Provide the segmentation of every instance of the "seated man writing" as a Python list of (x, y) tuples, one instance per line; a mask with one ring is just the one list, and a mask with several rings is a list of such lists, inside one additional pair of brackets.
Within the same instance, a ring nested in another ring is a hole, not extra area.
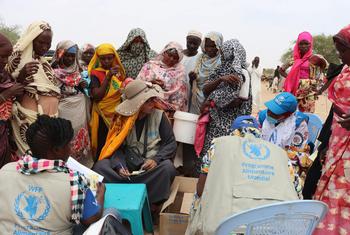
[(262, 126), (262, 139), (263, 139), (277, 145), (286, 150), (290, 161), (291, 169), (291, 176), (294, 181), (296, 190), (301, 198), (301, 194), (303, 186), (303, 180), (305, 177), (305, 171), (311, 166), (312, 162), (310, 158), (308, 140), (309, 133), (307, 124), (308, 120), (307, 116), (301, 112), (297, 111), (297, 99), (290, 93), (286, 92), (282, 92), (273, 99), (265, 103), (267, 110), (264, 110), (259, 113), (259, 121)]
[(102, 150), (98, 161), (94, 166), (93, 170), (104, 176), (104, 181), (110, 183), (145, 183), (147, 187), (149, 199), (151, 204), (158, 205), (169, 197), (171, 184), (176, 174), (176, 171), (172, 161), (176, 153), (177, 146), (170, 122), (164, 112), (156, 108), (158, 99), (162, 97), (162, 89), (157, 85), (139, 80), (135, 80), (127, 84), (123, 94), (125, 99), (116, 109), (116, 116), (115, 116), (107, 137), (106, 143)]
[(38, 117), (36, 121), (30, 125), (26, 133), (26, 138), (31, 152), (26, 154), (17, 162), (9, 163), (0, 170), (0, 209), (0, 228), (1, 234), (62, 234), (60, 235), (72, 234), (74, 224), (82, 224), (87, 226), (101, 218), (103, 211), (105, 188), (103, 184), (97, 185), (97, 191), (96, 200), (88, 186), (88, 183), (85, 177), (74, 171), (67, 168), (65, 162), (70, 154), (70, 143), (73, 137), (74, 132), (70, 121), (59, 118), (54, 118), (44, 115)]

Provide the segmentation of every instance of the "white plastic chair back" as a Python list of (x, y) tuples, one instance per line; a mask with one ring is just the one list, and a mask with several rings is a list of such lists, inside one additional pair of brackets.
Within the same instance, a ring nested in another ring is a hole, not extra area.
[(243, 233), (247, 235), (311, 235), (315, 228), (324, 217), (329, 207), (323, 202), (312, 200), (307, 200), (299, 201), (295, 201), (285, 202), (268, 205), (263, 206), (245, 211), (231, 216), (225, 219), (218, 227), (215, 234), (220, 235), (239, 234)]

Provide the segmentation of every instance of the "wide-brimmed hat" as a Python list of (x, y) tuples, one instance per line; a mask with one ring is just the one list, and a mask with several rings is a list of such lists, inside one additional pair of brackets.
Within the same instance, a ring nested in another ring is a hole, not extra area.
[(121, 115), (126, 116), (131, 116), (135, 114), (141, 107), (146, 101), (153, 97), (163, 98), (163, 93), (161, 87), (157, 85), (152, 84), (152, 83), (139, 80), (134, 80), (127, 85), (123, 92), (125, 99), (123, 102), (116, 107), (116, 112)]

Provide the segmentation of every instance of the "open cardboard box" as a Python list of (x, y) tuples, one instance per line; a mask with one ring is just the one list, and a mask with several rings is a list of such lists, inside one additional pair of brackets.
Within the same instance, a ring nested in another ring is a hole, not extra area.
[(175, 177), (174, 181), (171, 187), (171, 193), (168, 200), (163, 204), (160, 215), (160, 235), (181, 235), (185, 234), (188, 222), (189, 214), (191, 206), (193, 200), (193, 196), (196, 190), (197, 180), (196, 178), (180, 177)]

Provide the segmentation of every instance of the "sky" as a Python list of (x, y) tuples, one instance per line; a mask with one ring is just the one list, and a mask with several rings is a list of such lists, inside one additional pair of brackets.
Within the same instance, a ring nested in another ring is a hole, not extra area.
[(242, 43), (247, 53), (247, 61), (251, 62), (255, 56), (259, 56), (262, 67), (274, 67), (279, 64), (281, 55), (290, 47), (301, 31), (308, 31), (314, 35), (322, 33), (328, 35), (337, 33), (340, 29), (350, 23), (350, 0), (196, 0), (61, 0), (0, 0), (0, 17), (6, 25), (20, 25), (23, 32), (32, 21), (44, 20), (50, 23), (54, 33), (52, 45), (53, 50), (60, 40), (71, 40), (80, 45), (91, 43), (95, 45), (106, 42), (111, 43), (117, 47), (121, 46), (125, 40), (130, 29), (137, 27), (144, 29), (152, 49), (159, 52), (169, 41), (177, 41), (185, 47), (185, 39), (188, 31), (194, 29), (206, 34), (211, 31), (217, 31), (222, 33), (225, 40), (236, 38)]

